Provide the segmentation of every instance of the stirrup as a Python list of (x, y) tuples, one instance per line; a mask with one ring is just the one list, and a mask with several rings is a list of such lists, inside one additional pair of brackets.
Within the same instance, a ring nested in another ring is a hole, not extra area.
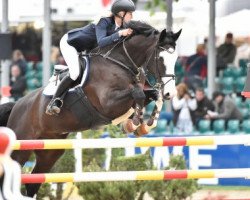
[(57, 107), (61, 108), (63, 105), (63, 100), (60, 98), (55, 98), (52, 103), (52, 106), (54, 103)]
[(54, 98), (56, 99), (52, 99), (50, 103), (48, 105), (46, 109), (46, 114), (51, 115), (58, 115), (60, 113), (61, 109), (61, 108), (63, 105), (63, 100), (59, 98)]

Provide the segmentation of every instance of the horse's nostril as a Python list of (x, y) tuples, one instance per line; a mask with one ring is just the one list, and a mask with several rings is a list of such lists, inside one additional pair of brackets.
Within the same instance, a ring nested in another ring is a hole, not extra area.
[(163, 98), (166, 100), (169, 100), (170, 98), (170, 93), (168, 91), (164, 96)]

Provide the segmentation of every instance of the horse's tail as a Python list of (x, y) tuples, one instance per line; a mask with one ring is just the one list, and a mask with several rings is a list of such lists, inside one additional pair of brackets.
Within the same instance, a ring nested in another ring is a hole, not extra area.
[(7, 124), (11, 111), (15, 104), (14, 102), (10, 102), (8, 103), (7, 103), (0, 105), (0, 126), (7, 126)]

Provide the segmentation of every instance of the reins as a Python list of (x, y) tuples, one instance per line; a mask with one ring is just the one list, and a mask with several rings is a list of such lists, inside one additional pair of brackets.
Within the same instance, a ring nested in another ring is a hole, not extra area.
[[(147, 80), (150, 86), (155, 89), (161, 89), (172, 80), (175, 80), (176, 77), (175, 74), (167, 74), (161, 75), (159, 69), (159, 53), (159, 49), (163, 49), (169, 53), (173, 53), (164, 48), (160, 46), (157, 46), (154, 51), (149, 58), (147, 62), (148, 65), (148, 63), (151, 58), (154, 52), (155, 58), (154, 60), (156, 68), (156, 77), (154, 76), (156, 79), (157, 80), (155, 84), (153, 85), (151, 85), (149, 79), (148, 81), (149, 72), (148, 67), (149, 66), (145, 65), (144, 69)], [(163, 77), (172, 77), (168, 81), (164, 83), (162, 80)]]
[[(126, 70), (130, 72), (135, 79), (136, 82), (140, 82), (140, 76), (142, 72), (141, 67), (138, 67), (133, 60), (129, 54), (125, 46), (125, 41), (131, 36), (128, 36), (121, 40), (117, 43), (109, 50), (105, 53), (102, 53), (98, 51), (97, 53), (90, 53), (89, 56), (100, 56), (113, 62), (117, 64)], [(119, 45), (121, 45), (119, 44), (123, 43), (123, 49), (127, 58), (128, 58), (131, 63), (133, 67), (133, 68), (130, 67), (114, 58), (110, 57), (111, 52)]]
[[(154, 50), (143, 65), (145, 67), (140, 67), (134, 62), (129, 53), (125, 45), (125, 41), (129, 39), (132, 36), (127, 36), (112, 46), (112, 48), (105, 53), (100, 52), (100, 48), (96, 53), (90, 53), (87, 55), (91, 57), (96, 56), (100, 56), (117, 64), (127, 71), (134, 77), (136, 82), (140, 82), (140, 77), (141, 73), (144, 73), (146, 79), (149, 72), (148, 67), (149, 62), (153, 55), (154, 55), (154, 61), (156, 65), (156, 77), (155, 75), (156, 80), (157, 80), (155, 85), (151, 86), (152, 87), (156, 89), (161, 89), (172, 80), (175, 80), (175, 74), (166, 74), (162, 76), (159, 71), (159, 62), (158, 64), (159, 58), (159, 49), (161, 49), (168, 52), (168, 53), (172, 53), (174, 52), (157, 45), (156, 45)], [(132, 67), (127, 65), (120, 61), (110, 56), (110, 55), (114, 49), (120, 45), (121, 44), (121, 42), (126, 56), (132, 65)], [(161, 79), (163, 77), (172, 77), (168, 81), (164, 83)]]

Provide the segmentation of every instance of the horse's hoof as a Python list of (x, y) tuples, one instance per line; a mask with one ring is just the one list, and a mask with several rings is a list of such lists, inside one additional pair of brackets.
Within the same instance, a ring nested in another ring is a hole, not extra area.
[(150, 118), (147, 123), (147, 126), (152, 126), (154, 122), (154, 119)]
[(133, 120), (129, 119), (125, 121), (122, 125), (122, 129), (124, 133), (131, 133), (135, 131), (138, 127), (140, 125), (135, 125), (133, 124)]
[(144, 135), (148, 134), (150, 130), (151, 130), (147, 124), (144, 123), (142, 124), (138, 127), (134, 133), (135, 135), (139, 137)]

